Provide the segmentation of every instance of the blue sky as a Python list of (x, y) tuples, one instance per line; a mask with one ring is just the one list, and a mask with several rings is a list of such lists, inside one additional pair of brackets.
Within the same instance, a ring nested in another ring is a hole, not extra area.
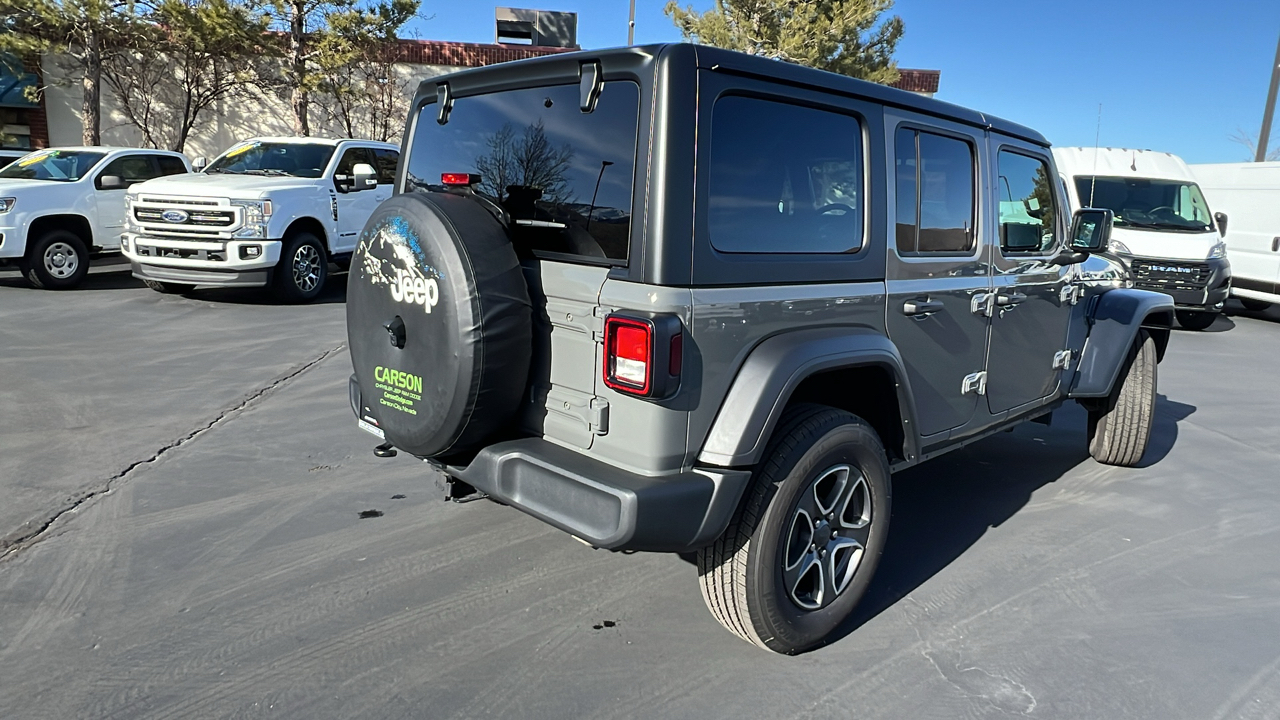
[[(907, 29), (895, 55), (901, 67), (942, 70), (939, 98), (1029, 125), (1058, 145), (1094, 145), (1099, 103), (1102, 107), (1100, 144), (1170, 151), (1193, 163), (1250, 160), (1248, 149), (1229, 138), (1238, 130), (1257, 135), (1280, 31), (1280, 3), (1273, 0), (1076, 0), (1072, 3), (1026, 0), (898, 0), (892, 12), (901, 16)], [(514, 0), (498, 3), (476, 0), (423, 0), (423, 12), (432, 19), (414, 23), (411, 32), (424, 39), (493, 42), (494, 8), (499, 5), (579, 12), (579, 42), (585, 49), (625, 45), (629, 0)], [(662, 11), (666, 0), (637, 0), (636, 43), (679, 41), (679, 34)], [(681, 0), (701, 10), (712, 6), (712, 0)], [(1280, 144), (1280, 130), (1273, 133), (1272, 148)]]

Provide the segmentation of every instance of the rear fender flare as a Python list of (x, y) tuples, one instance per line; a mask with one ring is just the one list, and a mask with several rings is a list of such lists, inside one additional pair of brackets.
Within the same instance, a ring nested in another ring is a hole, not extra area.
[(1163, 358), (1173, 321), (1174, 307), (1172, 299), (1165, 294), (1136, 289), (1118, 288), (1096, 295), (1088, 311), (1090, 329), (1083, 348), (1069, 395), (1074, 398), (1108, 397), (1119, 374), (1126, 354), (1136, 339), (1141, 328), (1148, 328), (1156, 341), (1159, 359)]
[(919, 456), (919, 437), (917, 432), (913, 398), (901, 356), (896, 347), (883, 333), (869, 329), (844, 327), (799, 330), (770, 337), (759, 344), (750, 354), (737, 374), (698, 455), (699, 463), (723, 467), (743, 467), (760, 462), (766, 445), (794, 390), (809, 376), (825, 371), (866, 366), (880, 366), (893, 378), (903, 429), (903, 456), (911, 462)]

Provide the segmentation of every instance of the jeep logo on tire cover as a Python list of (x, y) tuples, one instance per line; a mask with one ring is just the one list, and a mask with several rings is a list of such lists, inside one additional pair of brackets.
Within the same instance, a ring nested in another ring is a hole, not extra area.
[[(385, 284), (394, 302), (421, 306), (428, 315), (440, 300), (439, 280), (443, 275), (422, 261), (422, 251), (418, 238), (403, 218), (399, 216), (385, 219), (364, 235), (356, 252), (361, 264), (363, 275), (373, 285)], [(390, 248), (391, 259), (384, 259), (379, 257), (372, 251)]]

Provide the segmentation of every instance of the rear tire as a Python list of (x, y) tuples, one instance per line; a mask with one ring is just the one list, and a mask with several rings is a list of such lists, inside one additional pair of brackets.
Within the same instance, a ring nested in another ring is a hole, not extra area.
[(1255, 312), (1262, 312), (1268, 310), (1273, 304), (1269, 302), (1252, 299), (1240, 298), (1239, 300), (1243, 307), (1247, 310)]
[(328, 273), (328, 263), (324, 248), (319, 239), (311, 233), (302, 232), (295, 235), (284, 243), (278, 263), (274, 270), (273, 287), (278, 298), (289, 303), (305, 303), (315, 299), (323, 289)]
[(1153, 421), (1157, 386), (1157, 353), (1154, 340), (1145, 330), (1140, 330), (1140, 334), (1130, 349), (1111, 395), (1101, 405), (1089, 408), (1088, 425), (1089, 452), (1094, 459), (1103, 464), (1133, 468), (1140, 462), (1148, 444)]
[(887, 536), (890, 507), (889, 465), (880, 438), (868, 423), (845, 411), (818, 405), (803, 405), (789, 410), (777, 428), (747, 493), (725, 532), (711, 545), (700, 550), (697, 557), (702, 593), (709, 610), (723, 626), (743, 639), (772, 652), (794, 654), (821, 645), (852, 612), (870, 584)]
[(146, 286), (155, 291), (164, 294), (185, 294), (194, 290), (195, 285), (159, 281), (148, 279), (142, 280)]
[(71, 231), (58, 229), (46, 232), (28, 247), (26, 255), (20, 265), (21, 272), (34, 287), (55, 290), (69, 289), (79, 285), (87, 274), (89, 266), (88, 250), (80, 237)]
[(1214, 312), (1188, 311), (1179, 310), (1175, 312), (1178, 323), (1181, 327), (1188, 330), (1199, 331), (1204, 330), (1210, 327), (1218, 317), (1218, 313)]

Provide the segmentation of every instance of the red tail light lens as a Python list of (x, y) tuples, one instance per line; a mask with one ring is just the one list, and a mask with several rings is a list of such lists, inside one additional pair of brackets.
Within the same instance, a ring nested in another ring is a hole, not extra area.
[(604, 380), (607, 386), (619, 391), (642, 395), (649, 393), (652, 376), (653, 328), (648, 324), (640, 321), (623, 318), (609, 317), (605, 323), (605, 347), (606, 351)]
[(465, 173), (443, 173), (441, 181), (443, 185), (450, 186), (468, 186), (477, 184), (481, 181), (481, 176), (477, 174)]

